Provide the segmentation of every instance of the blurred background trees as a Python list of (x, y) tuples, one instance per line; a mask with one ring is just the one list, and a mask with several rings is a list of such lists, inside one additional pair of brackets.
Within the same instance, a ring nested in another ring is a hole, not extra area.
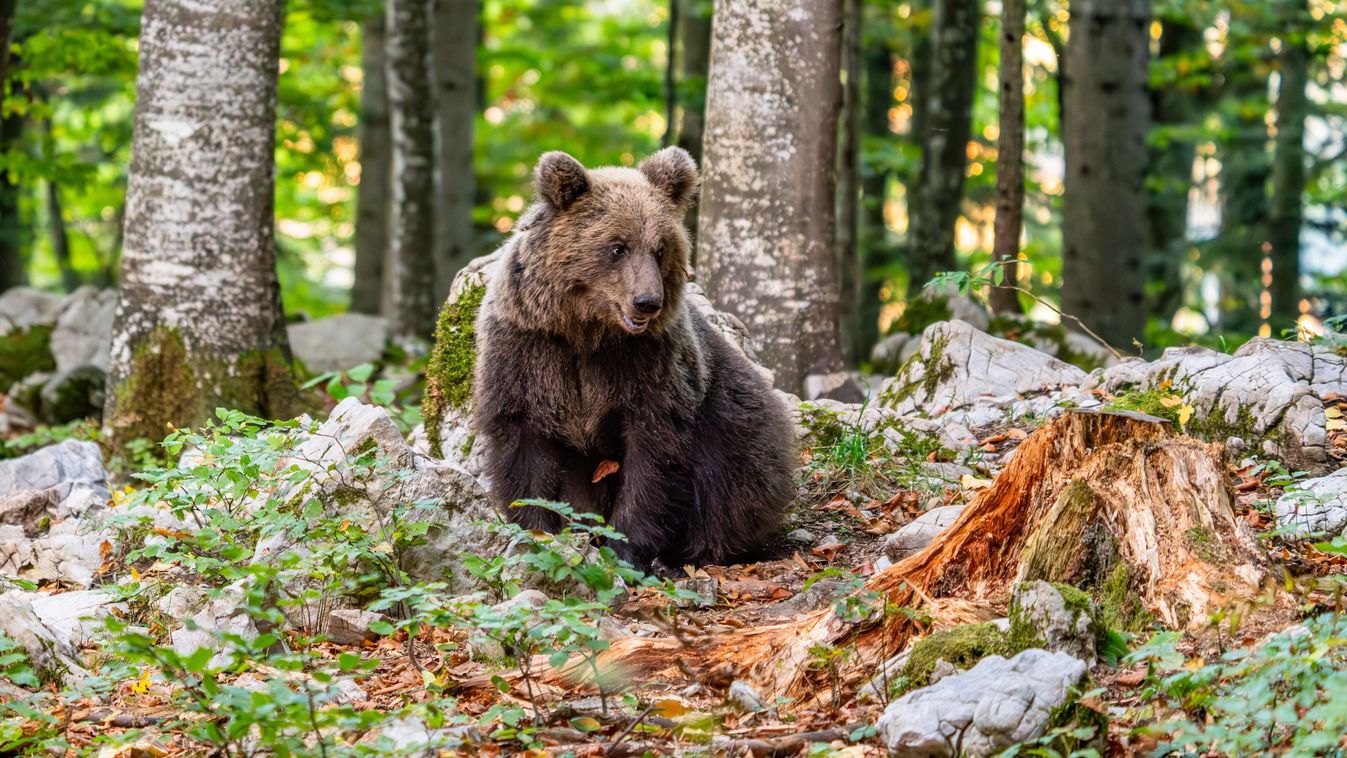
[[(974, 270), (993, 258), (1010, 262), (1021, 285), (1086, 320), (1123, 349), (1201, 342), (1231, 346), (1256, 333), (1273, 334), (1347, 310), (1347, 143), (1347, 3), (1336, 0), (1129, 0), (1122, 2), (1026, 0), (1022, 46), (1005, 40), (1003, 17), (1020, 17), (1014, 0), (800, 0), (804, 6), (845, 19), (832, 70), (839, 71), (835, 130), (801, 149), (836, 156), (821, 163), (802, 154), (797, 181), (837, 186), (831, 213), (811, 204), (811, 242), (831, 251), (823, 280), (778, 273), (809, 294), (808, 322), (835, 320), (840, 360), (863, 365), (877, 339), (894, 330), (917, 330), (933, 317), (912, 299), (937, 270)], [(279, 58), (275, 164), (275, 258), (289, 318), (316, 318), (349, 309), (392, 316), (401, 333), (425, 335), (456, 268), (497, 245), (529, 202), (529, 172), (540, 152), (564, 149), (590, 165), (631, 165), (663, 144), (681, 144), (703, 159), (712, 178), (721, 170), (710, 144), (717, 114), (706, 93), (719, 61), (711, 40), (717, 7), (711, 0), (391, 0), (291, 0), (286, 8)], [(0, 0), (0, 32), (8, 37), (0, 132), (0, 287), (25, 282), (47, 289), (116, 284), (122, 255), (142, 14), (157, 0)], [(800, 219), (784, 217), (754, 232), (771, 251)], [(1054, 319), (1038, 302), (1001, 295), (998, 309)], [(833, 107), (832, 94), (796, 105), (810, 119)], [(761, 76), (787, 80), (790, 55)], [(1016, 168), (1024, 173), (998, 189), (998, 176)], [(711, 266), (701, 283), (720, 288)]]

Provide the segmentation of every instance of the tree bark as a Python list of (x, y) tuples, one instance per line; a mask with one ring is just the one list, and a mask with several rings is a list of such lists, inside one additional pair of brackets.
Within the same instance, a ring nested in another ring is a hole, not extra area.
[(147, 0), (143, 13), (132, 159), (129, 175), (119, 304), (115, 318), (105, 417), (109, 437), (117, 446), (135, 438), (158, 439), (173, 425), (199, 425), (220, 405), (270, 417), (290, 416), (296, 399), (274, 257), (274, 153), (278, 63), (284, 4), (278, 0)]
[[(703, 161), (703, 140), (708, 71), (711, 43), (712, 17), (707, 0), (670, 0), (672, 9), (676, 9), (675, 40), (675, 57), (677, 64), (677, 74), (673, 89), (675, 112), (677, 123), (675, 143), (689, 152), (700, 167)], [(700, 205), (693, 203), (685, 215), (685, 223), (695, 239), (698, 229)], [(694, 266), (696, 257), (694, 248)]]
[(960, 214), (967, 160), (967, 145), (970, 137), (972, 105), (976, 83), (980, 12), (978, 0), (935, 0), (933, 13), (929, 60), (923, 106), (922, 163), (915, 190), (909, 193), (910, 235), (909, 266), (909, 292), (919, 291), (935, 273), (958, 268), (955, 250), (955, 227)]
[[(0, 172), (0, 291), (27, 283), (26, 267), (23, 250), (26, 230), (20, 214), (20, 201), (21, 189), (17, 184), (11, 183), (8, 172)], [(0, 116), (0, 153), (4, 153), (19, 142), (22, 137), (24, 126), (24, 118), (16, 114)]]
[[(879, 315), (882, 304), (882, 285), (896, 259), (895, 250), (890, 242), (884, 214), (890, 172), (881, 165), (870, 165), (862, 159), (861, 178), (861, 208), (857, 314), (855, 326), (858, 358), (867, 359), (879, 337)], [(894, 137), (890, 127), (890, 110), (894, 101), (894, 58), (887, 40), (875, 35), (863, 41), (863, 140), (891, 141)]]
[(474, 139), (473, 134), (478, 102), (476, 67), (480, 10), (478, 0), (438, 0), (435, 17), (434, 56), (438, 137), (438, 177), (439, 201), (436, 208), (435, 251), (436, 288), (435, 303), (440, 303), (447, 297), (455, 274), (474, 256), (472, 214), (476, 190), (473, 155)]
[(866, 356), (861, 353), (859, 338), (859, 284), (862, 274), (859, 250), (860, 156), (861, 122), (861, 32), (862, 5), (860, 0), (844, 0), (842, 56), (844, 81), (842, 113), (838, 155), (837, 227), (835, 245), (839, 279), (840, 341), (843, 356), (849, 365), (857, 365)]
[(384, 272), (389, 245), (389, 200), (391, 176), (391, 154), (385, 48), (385, 17), (380, 13), (366, 20), (362, 27), (362, 58), (363, 78), (359, 132), (361, 172), (358, 186), (354, 276), (350, 310), (360, 313), (377, 314), (383, 312)]
[(431, 20), (430, 0), (389, 0), (387, 4), (387, 65), (392, 153), (390, 240), (393, 330), (400, 337), (432, 338), (435, 318), (434, 294), (436, 278), (434, 251), (435, 146), (434, 139), (435, 106), (431, 83), (429, 39)]
[(1151, 118), (1148, 86), (1149, 0), (1078, 0), (1071, 8), (1064, 100), (1063, 129), (1066, 165), (1063, 237), (1062, 310), (1079, 318), (1113, 346), (1125, 348), (1143, 337), (1145, 325), (1143, 263), (1146, 253), (1146, 138)]
[[(1148, 215), (1149, 252), (1145, 267), (1147, 287), (1147, 312), (1168, 323), (1183, 302), (1182, 261), (1187, 248), (1187, 217), (1196, 145), (1191, 138), (1172, 133), (1196, 123), (1202, 114), (1198, 106), (1203, 99), (1203, 93), (1184, 83), (1178, 83), (1152, 91), (1154, 126), (1167, 130), (1158, 135), (1153, 132), (1149, 153), (1149, 181), (1151, 188)], [(1171, 17), (1163, 20), (1159, 49), (1159, 59), (1192, 55), (1203, 43), (1202, 30), (1189, 19)]]
[(741, 318), (761, 344), (760, 354), (781, 389), (800, 393), (806, 375), (840, 372), (843, 367), (838, 341), (838, 293), (834, 257), (837, 118), (841, 103), (839, 68), (842, 0), (734, 0), (720, 3), (714, 16), (705, 144), (705, 177), (700, 225), (701, 263), (711, 301)]
[(1305, 36), (1312, 22), (1303, 0), (1290, 0), (1278, 64), (1280, 80), (1276, 104), (1276, 125), (1275, 150), (1272, 168), (1267, 240), (1271, 246), (1272, 271), (1270, 324), (1273, 335), (1279, 335), (1283, 329), (1294, 329), (1300, 312), (1300, 234), (1303, 218), (1303, 198), (1307, 184), (1306, 155), (1304, 147), (1305, 121), (1312, 107), (1305, 90), (1309, 77), (1310, 54)]
[(1018, 293), (1008, 288), (1017, 284), (1017, 268), (1025, 192), (1023, 159), (1025, 119), (1023, 59), (1023, 39), (1025, 31), (1025, 0), (1003, 0), (1000, 45), (999, 108), (999, 133), (997, 167), (997, 198), (992, 259), (1005, 264), (1001, 271), (1004, 287), (993, 287), (989, 294), (990, 305), (995, 313), (1022, 313)]
[(61, 203), (59, 186), (53, 179), (47, 179), (45, 197), (48, 220), (48, 228), (53, 255), (61, 275), (62, 285), (66, 292), (72, 292), (80, 286), (80, 279), (72, 264), (69, 237)]

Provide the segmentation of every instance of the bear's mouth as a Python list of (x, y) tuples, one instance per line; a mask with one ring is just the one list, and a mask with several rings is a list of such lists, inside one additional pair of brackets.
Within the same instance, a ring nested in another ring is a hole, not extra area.
[(630, 334), (639, 334), (645, 331), (649, 325), (650, 319), (633, 318), (625, 313), (621, 313), (621, 320), (624, 327)]

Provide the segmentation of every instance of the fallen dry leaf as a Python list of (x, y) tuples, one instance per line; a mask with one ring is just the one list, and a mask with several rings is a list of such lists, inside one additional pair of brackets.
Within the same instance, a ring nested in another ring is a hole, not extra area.
[(1115, 678), (1114, 683), (1120, 686), (1129, 687), (1134, 687), (1142, 683), (1146, 677), (1146, 673), (1144, 669), (1139, 669), (1122, 674)]
[(1006, 435), (1009, 439), (1016, 440), (1023, 440), (1027, 438), (1028, 434), (1024, 429), (1018, 428), (1011, 428), (1007, 430)]
[(613, 460), (603, 460), (597, 466), (592, 478), (592, 483), (597, 483), (606, 477), (619, 471), (620, 467), (620, 463)]

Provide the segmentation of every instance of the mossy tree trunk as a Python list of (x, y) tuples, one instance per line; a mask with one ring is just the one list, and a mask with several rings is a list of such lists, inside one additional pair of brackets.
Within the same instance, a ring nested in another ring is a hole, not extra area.
[(869, 579), (863, 590), (891, 607), (922, 611), (881, 613), (862, 623), (846, 619), (830, 607), (791, 622), (711, 636), (696, 642), (666, 638), (616, 640), (602, 659), (627, 676), (676, 676), (678, 670), (753, 680), (765, 697), (786, 696), (806, 699), (829, 688), (810, 665), (815, 647), (850, 649), (838, 675), (853, 692), (879, 665), (929, 629), (919, 619), (961, 623), (1000, 614), (1017, 582), (1035, 579), (1071, 584), (1092, 595), (1112, 624), (1135, 628), (1157, 620), (1170, 627), (1189, 628), (1207, 625), (1211, 614), (1254, 597), (1266, 584), (1267, 575), (1255, 541), (1234, 512), (1220, 448), (1175, 434), (1167, 422), (1139, 414), (1070, 412), (1029, 436), (1005, 470), (964, 509), (957, 522), (924, 549)]
[(431, 6), (427, 0), (388, 0), (386, 48), (392, 153), (390, 252), (393, 329), (397, 336), (431, 339), (435, 324), (434, 206), (435, 198), (435, 106), (431, 77)]
[(1023, 41), (1025, 30), (1025, 0), (1003, 0), (1000, 40), (999, 103), (999, 133), (997, 163), (997, 196), (992, 259), (1005, 264), (1002, 271), (1006, 287), (990, 289), (989, 298), (992, 309), (998, 313), (1022, 313), (1018, 293), (1008, 287), (1016, 285), (1019, 250), (1025, 193), (1024, 174), (1025, 105), (1024, 100)]
[(114, 445), (136, 438), (160, 439), (171, 425), (197, 425), (220, 405), (272, 417), (290, 415), (296, 398), (275, 265), (273, 229), (274, 151), (278, 59), (283, 10), (280, 0), (149, 0), (143, 14), (132, 163), (129, 174), (120, 295), (114, 326), (105, 421)]
[(362, 25), (361, 52), (363, 74), (359, 131), (361, 175), (358, 187), (355, 239), (355, 262), (350, 311), (377, 315), (383, 311), (384, 277), (389, 241), (389, 190), (391, 179), (391, 154), (385, 48), (385, 18), (380, 11)]

